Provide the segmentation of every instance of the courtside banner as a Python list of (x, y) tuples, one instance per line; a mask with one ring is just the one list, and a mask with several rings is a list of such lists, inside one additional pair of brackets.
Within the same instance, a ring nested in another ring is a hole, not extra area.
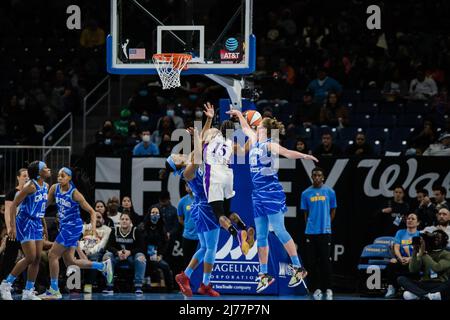
[[(395, 185), (402, 185), (406, 191), (406, 200), (415, 209), (416, 188), (426, 188), (432, 195), (432, 185), (443, 185), (450, 196), (450, 157), (419, 157), (415, 158), (397, 157), (384, 158), (320, 158), (319, 166), (326, 171), (326, 179), (325, 184), (334, 189), (336, 193), (338, 207), (333, 225), (333, 249), (332, 253), (334, 278), (336, 284), (344, 286), (356, 277), (358, 260), (364, 246), (372, 242), (375, 237), (379, 236), (381, 210), (392, 196)], [(165, 158), (149, 157), (135, 157), (111, 158), (97, 157), (91, 167), (96, 168), (95, 194), (102, 196), (105, 201), (109, 196), (131, 194), (135, 209), (139, 213), (146, 212), (151, 205), (157, 203), (160, 192), (167, 189), (170, 193), (172, 205), (176, 206), (184, 191), (179, 176), (162, 177), (161, 171), (164, 167)], [(303, 256), (305, 221), (303, 213), (299, 211), (301, 194), (312, 182), (310, 177), (314, 164), (310, 161), (280, 159), (278, 176), (286, 194), (286, 200), (288, 211), (285, 216), (285, 225), (298, 246), (300, 255)], [(257, 265), (257, 254), (246, 257), (239, 255), (240, 251), (235, 238), (230, 246), (228, 233), (222, 230), (218, 248), (217, 270), (213, 274), (213, 281), (235, 281), (250, 282), (254, 280), (247, 277), (247, 273), (255, 276)], [(233, 165), (236, 194), (232, 202), (232, 210), (238, 212), (248, 226), (254, 226), (251, 194), (252, 190), (248, 165), (237, 165)], [(271, 251), (269, 268), (274, 268), (272, 273), (283, 274), (284, 265), (277, 265), (273, 264), (273, 258), (282, 248)], [(104, 174), (110, 170), (112, 161), (120, 164), (120, 182), (116, 176)], [(247, 291), (247, 287), (253, 288), (257, 284), (243, 283), (234, 285), (237, 291)], [(222, 272), (234, 275), (234, 279), (220, 279)], [(230, 283), (222, 283), (223, 290), (228, 290)], [(283, 261), (288, 262), (286, 258), (274, 257)], [(233, 267), (226, 264), (230, 261), (234, 263)], [(183, 266), (173, 266), (178, 270)]]

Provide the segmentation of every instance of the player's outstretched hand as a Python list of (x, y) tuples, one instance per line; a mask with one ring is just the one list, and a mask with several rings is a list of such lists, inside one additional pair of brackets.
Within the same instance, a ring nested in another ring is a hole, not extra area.
[(192, 136), (194, 135), (194, 127), (189, 127), (185, 130)]
[(304, 159), (309, 160), (313, 160), (315, 162), (319, 162), (319, 160), (315, 157), (311, 155), (306, 155)]
[(236, 116), (237, 117), (242, 113), (239, 110), (233, 109), (232, 105), (230, 105), (230, 110), (226, 112), (226, 113), (230, 115), (230, 117)]
[(203, 111), (206, 117), (210, 118), (211, 120), (214, 116), (214, 106), (208, 102), (205, 104), (204, 105), (204, 111)]

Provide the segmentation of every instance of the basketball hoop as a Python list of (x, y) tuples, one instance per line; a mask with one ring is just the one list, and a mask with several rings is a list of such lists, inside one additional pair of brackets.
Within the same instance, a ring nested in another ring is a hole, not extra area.
[(187, 69), (187, 64), (192, 58), (191, 54), (169, 53), (161, 53), (159, 54), (154, 54), (152, 57), (153, 62), (157, 71), (159, 75), (164, 89), (168, 89), (175, 88), (181, 86), (180, 77), (181, 71)]

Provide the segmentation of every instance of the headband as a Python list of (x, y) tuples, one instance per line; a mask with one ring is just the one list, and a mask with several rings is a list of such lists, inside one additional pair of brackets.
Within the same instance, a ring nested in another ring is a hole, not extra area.
[(61, 170), (67, 174), (67, 175), (72, 177), (72, 170), (66, 167), (62, 167)]

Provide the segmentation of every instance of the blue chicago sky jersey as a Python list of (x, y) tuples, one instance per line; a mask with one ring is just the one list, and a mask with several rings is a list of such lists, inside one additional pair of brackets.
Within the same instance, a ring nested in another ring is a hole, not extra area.
[(333, 189), (325, 185), (320, 188), (315, 188), (311, 186), (302, 193), (301, 200), (301, 209), (307, 211), (308, 211), (308, 216), (305, 234), (331, 234), (331, 215), (330, 210), (336, 207), (336, 197)]
[(62, 193), (61, 188), (59, 182), (55, 189), (55, 200), (57, 207), (58, 211), (58, 215), (60, 223), (60, 227), (69, 227), (71, 226), (76, 227), (83, 223), (82, 222), (80, 215), (79, 203), (73, 200), (73, 194), (76, 189), (71, 183), (68, 192)]
[(252, 197), (254, 204), (254, 213), (255, 217), (270, 214), (276, 214), (280, 212), (286, 212), (287, 208), (285, 204), (285, 193), (278, 179), (277, 170), (275, 167), (275, 161), (268, 149), (269, 143), (272, 141), (269, 139), (264, 142), (257, 142), (252, 145), (249, 153), (250, 171), (253, 187)]
[(29, 216), (33, 218), (43, 218), (45, 215), (48, 193), (48, 189), (46, 184), (44, 183), (42, 187), (35, 181), (37, 180), (32, 180), (32, 183), (36, 186), (36, 191), (32, 194), (27, 195), (21, 204), (19, 211), (19, 215), (25, 215)]

